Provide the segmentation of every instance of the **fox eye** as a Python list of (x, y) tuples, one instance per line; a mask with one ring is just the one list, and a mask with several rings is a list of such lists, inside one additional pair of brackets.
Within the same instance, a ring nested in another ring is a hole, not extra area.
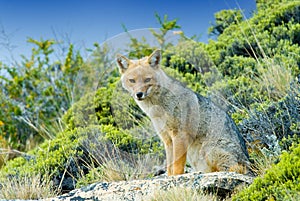
[(143, 81), (146, 83), (151, 81), (151, 78), (147, 78)]
[(135, 83), (135, 80), (133, 79), (129, 79), (129, 82), (134, 83)]

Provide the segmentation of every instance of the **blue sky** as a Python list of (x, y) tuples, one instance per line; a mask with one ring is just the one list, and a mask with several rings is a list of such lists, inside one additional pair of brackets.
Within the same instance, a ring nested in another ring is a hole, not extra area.
[(162, 16), (166, 13), (170, 19), (177, 18), (180, 25), (187, 36), (200, 35), (200, 41), (207, 41), (207, 29), (214, 20), (214, 13), (224, 9), (242, 8), (248, 17), (255, 9), (255, 0), (209, 0), (205, 1), (197, 0), (174, 1), (168, 0), (104, 0), (106, 1), (98, 0), (0, 0), (0, 56), (0, 61), (9, 60), (9, 55), (7, 50), (1, 44), (7, 39), (3, 39), (3, 30), (9, 37), (9, 43), (14, 47), (12, 53), (16, 57), (21, 54), (29, 55), (32, 46), (26, 43), (27, 37), (31, 37), (35, 39), (50, 39), (55, 38), (55, 34), (60, 38), (66, 36), (81, 49), (91, 48), (93, 43), (97, 42), (101, 44), (105, 40), (123, 32), (122, 24), (125, 24), (128, 30), (147, 28), (158, 28), (159, 26), (154, 16), (155, 11)]

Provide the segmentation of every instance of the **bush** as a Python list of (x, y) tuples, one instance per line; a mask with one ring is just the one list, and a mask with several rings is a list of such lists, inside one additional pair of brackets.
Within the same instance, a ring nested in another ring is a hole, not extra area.
[(23, 156), (7, 162), (6, 166), (3, 167), (1, 171), (1, 177), (4, 178), (10, 177), (17, 178), (21, 179), (30, 175), (35, 175), (39, 174), (50, 178), (54, 185), (57, 189), (70, 190), (72, 189), (72, 184), (73, 178), (76, 178), (76, 170), (80, 169), (84, 169), (84, 166), (76, 166), (76, 161), (77, 163), (83, 153), (80, 148), (80, 144), (86, 133), (79, 129), (75, 129), (77, 130), (63, 132), (57, 135), (56, 139), (46, 141), (40, 145), (40, 147), (28, 152), (28, 154)]
[[(266, 102), (262, 104), (256, 104), (255, 103), (256, 107), (252, 106), (253, 110), (248, 113), (248, 117), (243, 119), (238, 125), (239, 129), (247, 138), (249, 142), (260, 142), (261, 146), (269, 148), (273, 147), (273, 142), (269, 140), (271, 136), (275, 136), (277, 140), (281, 141), (284, 138), (293, 137), (291, 136), (297, 135), (300, 137), (299, 125), (300, 119), (300, 102), (299, 95), (300, 93), (299, 86), (295, 85), (292, 90), (283, 98), (277, 102), (270, 103)], [(284, 149), (288, 149), (288, 144), (282, 144)]]
[(35, 145), (46, 139), (54, 137), (56, 133), (60, 131), (59, 119), (70, 106), (72, 102), (72, 91), (70, 88), (74, 82), (77, 72), (82, 62), (81, 56), (73, 52), (73, 46), (70, 44), (69, 51), (64, 62), (51, 63), (49, 59), (54, 50), (52, 46), (56, 43), (52, 40), (38, 41), (30, 39), (28, 41), (36, 46), (32, 49), (32, 55), (29, 59), (25, 58), (20, 66), (16, 64), (12, 66), (0, 65), (0, 71), (7, 72), (6, 76), (0, 76), (0, 83), (1, 89), (0, 102), (1, 108), (0, 115), (0, 119), (3, 125), (0, 128), (0, 136), (6, 140), (9, 148), (21, 151), (32, 149)]
[(255, 179), (253, 183), (247, 188), (242, 191), (235, 196), (234, 196), (233, 200), (251, 200), (255, 201), (264, 200), (297, 200), (300, 196), (300, 143), (293, 148), (290, 153), (284, 152), (280, 158), (280, 162), (272, 167), (267, 172), (263, 177), (259, 177)]
[[(217, 41), (211, 41), (205, 46), (205, 50), (208, 52), (214, 63), (218, 66), (224, 62), (227, 56), (231, 57), (236, 56), (251, 57), (257, 60), (261, 58), (271, 58), (277, 55), (283, 56), (287, 58), (290, 57), (297, 57), (294, 61), (299, 60), (298, 54), (292, 55), (284, 49), (292, 49), (288, 46), (295, 46), (299, 47), (298, 38), (300, 17), (299, 16), (299, 10), (300, 6), (299, 2), (291, 1), (282, 1), (283, 3), (279, 3), (279, 1), (272, 1), (266, 9), (259, 10), (254, 16), (246, 21), (243, 21), (237, 24), (232, 24), (225, 29), (222, 34), (219, 35)], [(278, 45), (283, 44), (289, 44), (286, 48), (278, 48)], [(273, 9), (275, 5), (277, 9)], [(264, 14), (268, 12), (268, 16)]]
[(222, 108), (230, 113), (237, 112), (248, 108), (259, 99), (260, 94), (258, 94), (257, 85), (253, 83), (252, 79), (246, 76), (241, 76), (235, 79), (225, 78), (217, 81), (211, 86), (207, 89), (208, 93), (212, 100)]
[(257, 75), (257, 63), (255, 59), (247, 57), (241, 56), (236, 56), (237, 55), (230, 57), (231, 56), (226, 56), (224, 60), (218, 67), (218, 68), (220, 71), (224, 76), (228, 76), (232, 78), (236, 78), (242, 76), (246, 76), (250, 78), (253, 78), (256, 73)]
[(192, 40), (185, 39), (181, 39), (181, 41), (175, 46), (170, 47), (164, 54), (164, 61), (162, 62), (163, 66), (168, 67), (170, 67), (176, 69), (180, 72), (193, 74), (210, 72), (213, 69), (211, 69), (214, 65), (212, 61), (205, 50), (204, 49), (202, 44)]
[[(124, 102), (123, 95), (112, 101), (117, 85), (113, 77), (106, 87), (101, 87), (95, 92), (88, 93), (72, 106), (63, 117), (63, 121), (66, 126), (66, 130), (60, 133), (52, 140), (48, 140), (32, 151), (28, 152), (28, 157), (27, 155), (8, 162), (6, 166), (1, 170), (3, 174), (21, 178), (24, 175), (33, 174), (49, 175), (56, 187), (60, 188), (64, 191), (68, 191), (74, 189), (78, 180), (94, 169), (105, 164), (102, 162), (108, 162), (106, 158), (111, 157), (116, 151), (118, 153), (117, 157), (127, 165), (132, 164), (128, 159), (133, 160), (137, 154), (141, 155), (146, 154), (154, 155), (159, 159), (164, 155), (161, 143), (157, 135), (153, 135), (153, 131), (148, 128), (150, 123), (146, 118), (142, 129), (136, 122), (143, 121), (144, 116), (135, 111), (135, 115), (131, 116), (129, 110), (136, 107), (132, 101), (128, 108), (128, 101)], [(121, 124), (121, 119), (126, 119), (126, 124)], [(104, 147), (110, 147), (105, 151)], [(85, 183), (89, 181), (85, 179)]]

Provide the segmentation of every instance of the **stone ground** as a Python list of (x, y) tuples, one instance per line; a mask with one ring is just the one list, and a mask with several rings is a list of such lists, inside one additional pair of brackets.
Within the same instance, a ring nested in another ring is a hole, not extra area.
[(150, 200), (157, 190), (167, 190), (176, 187), (186, 187), (194, 190), (217, 194), (220, 198), (224, 198), (229, 194), (237, 187), (243, 185), (248, 185), (252, 183), (253, 177), (232, 172), (218, 172), (202, 174), (203, 173), (195, 172), (176, 176), (169, 177), (165, 176), (156, 177), (152, 179), (127, 181), (113, 182), (100, 182), (89, 185), (80, 189), (76, 189), (66, 194), (53, 198), (44, 199), (44, 201), (60, 201), (83, 200), (117, 201), (127, 201)]

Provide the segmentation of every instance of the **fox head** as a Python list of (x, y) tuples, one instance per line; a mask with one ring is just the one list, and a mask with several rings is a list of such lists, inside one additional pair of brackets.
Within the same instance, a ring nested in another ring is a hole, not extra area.
[(152, 94), (156, 91), (159, 86), (158, 81), (159, 83), (159, 78), (161, 71), (159, 64), (161, 59), (161, 55), (160, 50), (155, 50), (150, 56), (137, 60), (131, 60), (122, 55), (117, 55), (117, 62), (121, 76), (122, 86), (128, 91), (129, 91), (133, 98), (139, 101), (146, 99), (152, 96)]

